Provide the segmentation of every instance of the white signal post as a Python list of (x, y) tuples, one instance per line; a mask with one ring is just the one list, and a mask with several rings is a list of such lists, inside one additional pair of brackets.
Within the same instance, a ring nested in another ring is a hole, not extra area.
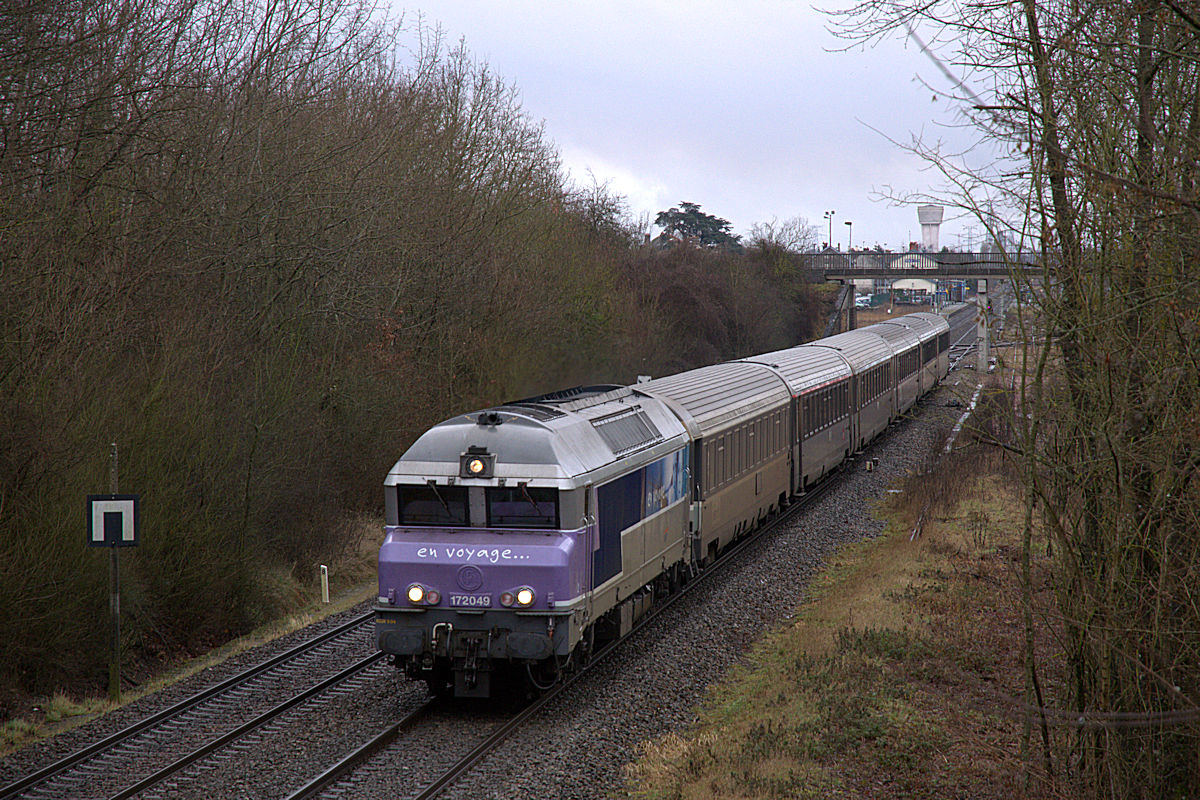
[(114, 442), (111, 446), (110, 467), (110, 495), (89, 495), (87, 499), (87, 545), (94, 547), (108, 547), (110, 551), (110, 602), (112, 649), (109, 674), (109, 694), (112, 701), (120, 702), (120, 663), (121, 659), (120, 614), (119, 547), (137, 545), (139, 526), (138, 508), (140, 499), (137, 495), (118, 495), (118, 447)]

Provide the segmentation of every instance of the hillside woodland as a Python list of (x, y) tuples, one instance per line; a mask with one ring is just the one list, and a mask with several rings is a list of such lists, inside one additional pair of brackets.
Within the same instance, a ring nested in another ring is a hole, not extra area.
[(406, 24), (348, 0), (146, 0), (24, 0), (0, 15), (0, 377), (0, 684), (8, 690), (85, 692), (104, 688), (108, 648), (108, 552), (85, 546), (85, 497), (110, 490), (110, 447), (119, 445), (119, 490), (141, 495), (141, 544), (122, 553), (123, 645), (127, 661), (151, 664), (209, 647), (286, 611), (317, 564), (356, 544), (351, 522), (380, 512), (385, 471), (417, 434), (439, 418), (587, 380), (624, 382), (809, 339), (816, 305), (789, 252), (766, 238), (739, 252), (697, 247), (654, 250), (606, 186), (572, 184), (542, 128), (523, 113), (514, 87), (418, 22)]

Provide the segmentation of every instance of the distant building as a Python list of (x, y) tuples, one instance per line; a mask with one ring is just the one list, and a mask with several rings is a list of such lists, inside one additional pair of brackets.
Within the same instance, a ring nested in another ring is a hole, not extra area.
[[(924, 253), (915, 253), (911, 252), (895, 256), (888, 265), (889, 269), (927, 269), (932, 270), (937, 268), (937, 264), (932, 257)], [(936, 291), (936, 280), (929, 280), (917, 278), (900, 278), (892, 282), (893, 289), (904, 291), (909, 293), (930, 294)]]

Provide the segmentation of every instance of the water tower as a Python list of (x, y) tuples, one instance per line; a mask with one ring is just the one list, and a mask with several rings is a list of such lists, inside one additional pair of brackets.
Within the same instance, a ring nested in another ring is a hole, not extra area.
[(939, 248), (939, 230), (943, 217), (944, 207), (940, 205), (918, 205), (917, 210), (922, 232), (922, 250), (926, 252), (936, 252)]

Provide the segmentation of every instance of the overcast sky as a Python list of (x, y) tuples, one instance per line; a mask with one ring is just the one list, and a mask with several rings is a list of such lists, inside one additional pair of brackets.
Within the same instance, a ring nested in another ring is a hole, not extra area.
[[(663, 2), (659, 0), (432, 0), (425, 6), (394, 3), (410, 22), (418, 11), (453, 44), (461, 39), (470, 53), (518, 89), (526, 114), (543, 124), (576, 183), (589, 184), (588, 171), (626, 199), (633, 215), (654, 214), (687, 200), (732, 223), (735, 233), (746, 233), (754, 223), (802, 216), (818, 228), (821, 241), (830, 237), (824, 211), (834, 210), (832, 241), (845, 249), (849, 233), (855, 246), (902, 248), (921, 237), (914, 206), (894, 206), (877, 195), (931, 191), (940, 180), (922, 161), (889, 140), (965, 141), (950, 107), (924, 84), (947, 90), (947, 80), (914, 43), (892, 40), (872, 49), (836, 52), (845, 45), (828, 32), (828, 19), (808, 5), (777, 0)], [(940, 244), (959, 247), (972, 232), (947, 211)]]

